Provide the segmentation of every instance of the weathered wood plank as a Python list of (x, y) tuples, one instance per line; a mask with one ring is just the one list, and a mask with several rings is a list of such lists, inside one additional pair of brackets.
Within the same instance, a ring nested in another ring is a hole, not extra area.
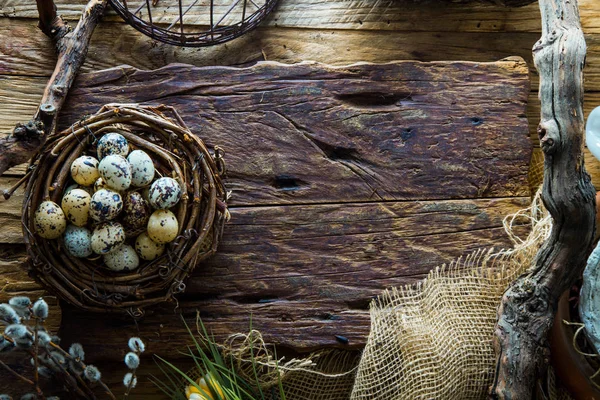
[[(8, 132), (16, 123), (29, 119), (34, 112), (46, 82), (45, 78), (0, 76), (0, 132)], [(529, 123), (529, 132), (533, 146), (538, 146), (537, 129), (540, 114), (539, 103), (536, 92), (530, 92), (527, 107), (527, 115)], [(586, 148), (585, 152), (586, 160), (586, 167), (591, 175), (595, 186), (600, 189), (600, 162), (593, 157)], [(584, 110), (586, 117), (600, 102), (600, 92), (587, 91), (585, 95)], [(9, 171), (10, 175), (15, 177), (22, 176), (24, 169), (20, 167)]]
[[(186, 296), (180, 299), (179, 307), (190, 317), (198, 307), (216, 335), (222, 338), (231, 333), (248, 329), (250, 313), (255, 327), (268, 327), (269, 338), (297, 349), (307, 349), (316, 345), (335, 344), (335, 331), (352, 339), (352, 346), (361, 346), (368, 331), (368, 301), (383, 288), (414, 282), (421, 278), (433, 267), (481, 247), (500, 247), (509, 245), (501, 227), (503, 217), (529, 204), (528, 196), (506, 199), (434, 201), (252, 207), (232, 207), (232, 221), (227, 227), (219, 253), (205, 265), (198, 268), (188, 283)], [(187, 341), (172, 306), (165, 306), (139, 327), (152, 343), (158, 341), (155, 350), (165, 355)], [(105, 330), (124, 323), (103, 317), (95, 327), (96, 316), (69, 310), (64, 317), (63, 331), (77, 336), (79, 329), (95, 329), (94, 337), (81, 339), (98, 353), (110, 359), (114, 342), (103, 344)], [(2, 204), (3, 209), (18, 209), (22, 194), (17, 193), (12, 199)], [(2, 221), (3, 226), (18, 226), (18, 216)], [(12, 265), (15, 273), (21, 271), (17, 265)], [(19, 254), (19, 261), (25, 257), (24, 251)]]
[(226, 150), (233, 204), (319, 203), (333, 201), (363, 201), (528, 196), (526, 180), (527, 163), (531, 149), (525, 112), (529, 90), (526, 64), (520, 60), (506, 60), (495, 63), (443, 62), (435, 63), (401, 62), (382, 65), (361, 64), (345, 67), (333, 67), (310, 63), (294, 65), (264, 63), (248, 68), (197, 68), (184, 65), (173, 65), (154, 71), (140, 71), (123, 67), (81, 76), (71, 94), (61, 121), (73, 121), (109, 102), (158, 102), (175, 106), (188, 124), (195, 127), (209, 145), (219, 144)]
[[(336, 333), (349, 337), (352, 347), (361, 347), (368, 331), (368, 301), (383, 288), (417, 281), (433, 267), (477, 248), (509, 245), (501, 225), (502, 217), (528, 204), (527, 164), (531, 146), (524, 117), (526, 100), (529, 93), (525, 63), (516, 59), (487, 64), (402, 62), (383, 65), (363, 64), (336, 68), (314, 64), (287, 66), (269, 62), (248, 68), (199, 68), (177, 65), (150, 72), (125, 67), (82, 76), (71, 94), (68, 111), (63, 114), (63, 125), (108, 101), (158, 101), (177, 106), (186, 122), (198, 129), (207, 142), (224, 146), (230, 167), (228, 185), (233, 190), (232, 221), (226, 232), (218, 255), (199, 268), (187, 282), (187, 294), (179, 300), (179, 308), (189, 317), (197, 308), (218, 337), (247, 329), (251, 313), (256, 328), (264, 330), (269, 340), (304, 351), (321, 345), (336, 345)], [(139, 325), (140, 333), (164, 352), (171, 352), (187, 341), (172, 305), (167, 305)], [(106, 339), (122, 322), (68, 310), (64, 332), (92, 329), (97, 335), (81, 339), (108, 358), (115, 345)], [(7, 219), (18, 219), (19, 193), (3, 204)]]
[[(540, 32), (541, 26), (538, 5), (534, 4), (519, 8), (510, 8), (488, 4), (441, 4), (437, 2), (422, 3), (410, 1), (389, 0), (373, 2), (360, 2), (349, 0), (324, 1), (314, 0), (282, 0), (271, 15), (263, 23), (268, 26), (329, 29), (352, 29), (375, 30), (477, 32)], [(37, 11), (34, 3), (17, 0), (0, 0), (0, 13), (8, 17), (37, 18)], [(595, 0), (580, 0), (582, 25), (586, 33), (600, 33), (600, 25), (597, 16), (600, 11), (600, 4)], [(66, 19), (78, 19), (86, 0), (57, 0), (59, 12)], [(208, 25), (207, 13), (203, 8), (198, 12), (190, 11), (185, 18), (186, 24)], [(229, 7), (230, 3), (225, 0), (215, 0), (215, 12), (220, 15)], [(152, 15), (154, 20), (160, 20), (166, 9), (159, 3)], [(112, 10), (104, 19), (108, 20), (121, 20)], [(164, 20), (167, 24), (173, 20)]]
[[(220, 340), (232, 333), (248, 331), (251, 314), (253, 327), (262, 330), (268, 340), (299, 350), (336, 345), (335, 334), (350, 338), (350, 347), (357, 348), (363, 345), (369, 330), (368, 303), (383, 288), (417, 282), (434, 266), (448, 262), (466, 252), (489, 246), (503, 247), (509, 245), (501, 227), (503, 216), (529, 204), (529, 198), (510, 199), (380, 203), (234, 208), (232, 222), (227, 228), (219, 253), (205, 264), (199, 267), (188, 281), (186, 294), (179, 299), (178, 308), (190, 319), (199, 308), (204, 321)], [(139, 325), (140, 335), (148, 339), (154, 352), (166, 354), (189, 343), (174, 305), (165, 305)], [(117, 322), (69, 309), (64, 318), (69, 332), (81, 325), (97, 333), (82, 340), (109, 359), (113, 341), (107, 342), (110, 326), (132, 326), (133, 322)]]

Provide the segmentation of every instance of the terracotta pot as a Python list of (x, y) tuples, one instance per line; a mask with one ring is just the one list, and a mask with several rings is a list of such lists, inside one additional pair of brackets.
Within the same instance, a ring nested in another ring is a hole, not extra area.
[(555, 371), (557, 378), (576, 400), (600, 400), (600, 391), (589, 381), (588, 377), (594, 374), (595, 370), (589, 364), (585, 357), (577, 353), (573, 347), (572, 343), (574, 334), (573, 329), (562, 322), (564, 320), (571, 321), (570, 310), (568, 302), (569, 294), (568, 290), (561, 298), (558, 305), (557, 312), (550, 335), (551, 363)]

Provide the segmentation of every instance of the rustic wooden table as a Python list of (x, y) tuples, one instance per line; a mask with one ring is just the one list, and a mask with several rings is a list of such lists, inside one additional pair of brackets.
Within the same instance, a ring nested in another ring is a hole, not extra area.
[[(359, 148), (330, 146), (345, 139), (300, 132), (308, 142), (299, 142), (296, 135), (272, 136), (269, 142), (253, 143), (253, 150), (244, 155), (239, 126), (234, 126), (232, 135), (218, 120), (208, 138), (212, 145), (233, 139), (231, 152), (234, 217), (221, 254), (207, 266), (213, 278), (226, 277), (213, 288), (200, 275), (188, 283), (193, 296), (182, 301), (189, 317), (197, 306), (204, 309), (217, 334), (225, 335), (247, 327), (249, 312), (254, 313), (270, 339), (291, 349), (305, 351), (316, 347), (336, 345), (334, 332), (350, 337), (350, 347), (359, 349), (368, 330), (368, 299), (381, 287), (413, 282), (424, 276), (428, 269), (474, 248), (507, 243), (501, 236), (501, 216), (528, 202), (524, 169), (501, 158), (502, 165), (516, 168), (511, 181), (494, 180), (498, 187), (469, 189), (457, 173), (436, 196), (435, 182), (404, 181), (394, 166), (369, 158), (369, 152), (383, 149), (364, 142)], [(94, 34), (84, 71), (88, 73), (126, 63), (141, 70), (153, 70), (178, 61), (196, 66), (221, 65), (247, 66), (265, 60), (292, 64), (310, 59), (337, 66), (363, 61), (380, 63), (398, 60), (463, 60), (493, 62), (509, 56), (521, 56), (531, 65), (531, 47), (541, 34), (537, 4), (514, 10), (491, 5), (423, 4), (399, 1), (372, 2), (285, 0), (259, 29), (226, 45), (205, 49), (183, 49), (159, 44), (139, 34), (109, 12)], [(31, 117), (56, 60), (51, 44), (35, 27), (37, 14), (34, 1), (0, 0), (0, 133)], [(120, 364), (125, 336), (138, 333), (149, 340), (153, 352), (170, 355), (187, 340), (170, 306), (136, 327), (129, 321), (100, 318), (63, 307), (62, 322), (58, 316), (51, 323), (60, 327), (64, 341), (83, 341), (91, 361), (105, 367), (107, 379), (118, 387), (124, 369)], [(162, 74), (146, 74), (127, 69), (90, 75), (80, 81), (73, 95), (88, 102), (71, 101), (64, 121), (93, 110), (96, 104), (121, 99), (117, 88), (131, 84), (127, 95), (141, 102), (161, 98), (176, 104), (189, 92), (144, 97), (129, 80), (163, 85), (161, 77), (176, 75), (183, 81), (203, 82), (205, 71), (186, 67), (170, 67)], [(20, 194), (0, 203), (0, 258), (0, 301), (17, 294), (41, 295), (39, 287), (28, 278), (22, 267), (25, 256), (19, 221)], [(600, 3), (594, 0), (580, 0), (581, 15), (588, 46), (586, 77), (586, 113), (600, 103)], [(531, 71), (531, 90), (526, 111), (534, 154), (539, 152), (535, 130), (539, 113), (536, 71)], [(187, 112), (187, 119), (214, 117), (215, 110), (241, 107), (245, 102), (217, 106), (197, 87), (185, 89), (213, 108), (198, 117), (196, 108)], [(368, 268), (377, 281), (369, 283), (338, 278), (350, 266), (355, 269)], [(287, 110), (272, 131), (302, 131), (294, 124), (302, 120), (301, 114), (292, 114)], [(67, 19), (76, 19), (85, 1), (57, 1), (60, 13)], [(237, 282), (224, 272), (229, 264), (239, 273), (264, 267), (262, 278), (253, 282), (251, 274)], [(301, 268), (314, 272), (321, 263), (337, 277), (316, 282), (310, 274), (291, 274)], [(347, 166), (369, 166), (384, 180), (367, 182)], [(21, 177), (23, 168), (15, 168), (0, 178), (0, 188), (6, 188)], [(285, 172), (287, 158), (299, 151), (309, 162), (298, 162), (293, 175)], [(150, 383), (142, 385), (133, 398), (162, 398)], [(600, 180), (599, 164), (586, 152), (587, 167), (596, 183)], [(516, 159), (529, 143), (508, 140)], [(14, 384), (0, 371), (0, 393)], [(498, 131), (511, 125), (506, 121), (490, 125)], [(143, 375), (155, 372), (148, 357)], [(455, 155), (456, 167), (465, 162), (465, 156)], [(262, 168), (275, 169), (258, 175), (251, 171)], [(369, 113), (364, 104), (358, 104), (361, 116)], [(300, 80), (301, 71), (291, 69), (294, 80)], [(286, 276), (287, 285), (277, 284), (279, 276)], [(404, 190), (384, 188), (404, 183)], [(260, 157), (278, 150), (281, 156)], [(368, 224), (356, 225), (357, 215)], [(226, 70), (216, 69), (213, 74), (227, 74)], [(380, 197), (373, 198), (373, 183)], [(496, 65), (483, 70), (492, 74)], [(245, 123), (262, 123), (256, 118)], [(264, 112), (259, 106), (251, 111)]]

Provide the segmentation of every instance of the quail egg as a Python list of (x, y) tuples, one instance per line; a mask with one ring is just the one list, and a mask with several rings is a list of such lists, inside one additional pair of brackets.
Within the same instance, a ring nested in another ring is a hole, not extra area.
[(122, 244), (113, 251), (103, 256), (104, 263), (108, 269), (119, 272), (126, 271), (131, 271), (136, 269), (139, 265), (139, 258), (136, 252), (133, 247), (127, 244)]
[(122, 191), (128, 189), (131, 184), (132, 173), (131, 172), (131, 167), (126, 159), (120, 155), (108, 155), (101, 160), (98, 168), (100, 175), (105, 181), (107, 186), (113, 190)]
[(176, 205), (179, 201), (181, 197), (181, 189), (179, 184), (175, 179), (168, 177), (158, 178), (151, 186), (149, 193), (149, 201), (152, 207), (159, 209), (167, 209)]
[(95, 182), (93, 188), (93, 193), (94, 193), (101, 189), (110, 189), (107, 185), (103, 178), (99, 177)]
[(98, 141), (97, 146), (97, 151), (98, 159), (102, 160), (105, 157), (109, 155), (120, 155), (126, 157), (129, 152), (129, 146), (128, 142), (125, 137), (120, 134), (116, 133), (107, 133), (101, 137)]
[(94, 183), (100, 175), (99, 174), (98, 166), (99, 164), (97, 159), (93, 157), (89, 156), (82, 156), (74, 160), (70, 168), (71, 175), (74, 181), (79, 184), (84, 186), (88, 186), (94, 184)]
[(36, 210), (34, 217), (34, 223), (37, 234), (43, 238), (48, 239), (55, 239), (61, 236), (65, 230), (67, 221), (62, 209), (55, 203), (49, 200), (41, 203)]
[(81, 189), (87, 192), (91, 196), (93, 193), (93, 191), (91, 187), (85, 186), (80, 185), (76, 183), (74, 183), (66, 187), (63, 193), (63, 197), (67, 195), (68, 193), (74, 189)]
[(93, 252), (91, 246), (91, 233), (87, 228), (69, 224), (67, 227), (63, 235), (63, 242), (68, 253), (74, 257), (81, 258), (89, 257)]
[(137, 252), (141, 258), (148, 261), (153, 260), (162, 255), (165, 249), (165, 245), (152, 241), (146, 232), (144, 232), (137, 237), (135, 244), (135, 248)]
[(126, 159), (131, 164), (132, 175), (132, 179), (131, 183), (133, 186), (140, 187), (148, 185), (152, 182), (155, 174), (155, 169), (152, 160), (148, 154), (141, 150), (133, 150)]
[(170, 210), (156, 210), (150, 217), (147, 228), (147, 232), (150, 239), (157, 243), (162, 244), (168, 243), (172, 241), (177, 237), (179, 228), (176, 216)]
[(91, 247), (94, 253), (101, 254), (107, 254), (119, 247), (125, 240), (125, 233), (122, 225), (116, 222), (106, 222), (101, 224), (94, 229), (91, 239)]
[(124, 195), (124, 206), (123, 211), (124, 215), (123, 219), (123, 223), (127, 229), (135, 230), (146, 226), (151, 213), (150, 207), (146, 200), (144, 200), (141, 194), (137, 192), (130, 192)]
[(109, 189), (101, 189), (92, 195), (89, 210), (89, 214), (94, 221), (101, 222), (114, 219), (123, 209), (123, 202), (120, 194)]
[(81, 227), (86, 225), (89, 217), (89, 213), (91, 197), (89, 193), (82, 189), (73, 189), (63, 196), (61, 204), (62, 209), (69, 221), (75, 225)]

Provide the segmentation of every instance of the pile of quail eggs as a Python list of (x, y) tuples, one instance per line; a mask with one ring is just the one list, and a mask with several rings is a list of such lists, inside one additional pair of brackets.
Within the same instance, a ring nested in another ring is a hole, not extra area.
[(166, 245), (176, 239), (179, 228), (177, 218), (170, 209), (177, 205), (182, 195), (181, 187), (175, 179), (168, 177), (161, 177), (155, 180), (155, 168), (151, 157), (142, 150), (131, 150), (125, 137), (117, 133), (107, 133), (97, 141), (97, 158), (85, 154), (73, 161), (70, 171), (74, 183), (65, 189), (60, 206), (48, 199), (38, 206), (34, 219), (37, 236), (47, 239), (62, 239), (65, 249), (72, 257), (91, 258), (102, 256), (104, 265), (112, 271), (132, 271), (139, 267), (140, 259), (150, 261), (162, 255)]

